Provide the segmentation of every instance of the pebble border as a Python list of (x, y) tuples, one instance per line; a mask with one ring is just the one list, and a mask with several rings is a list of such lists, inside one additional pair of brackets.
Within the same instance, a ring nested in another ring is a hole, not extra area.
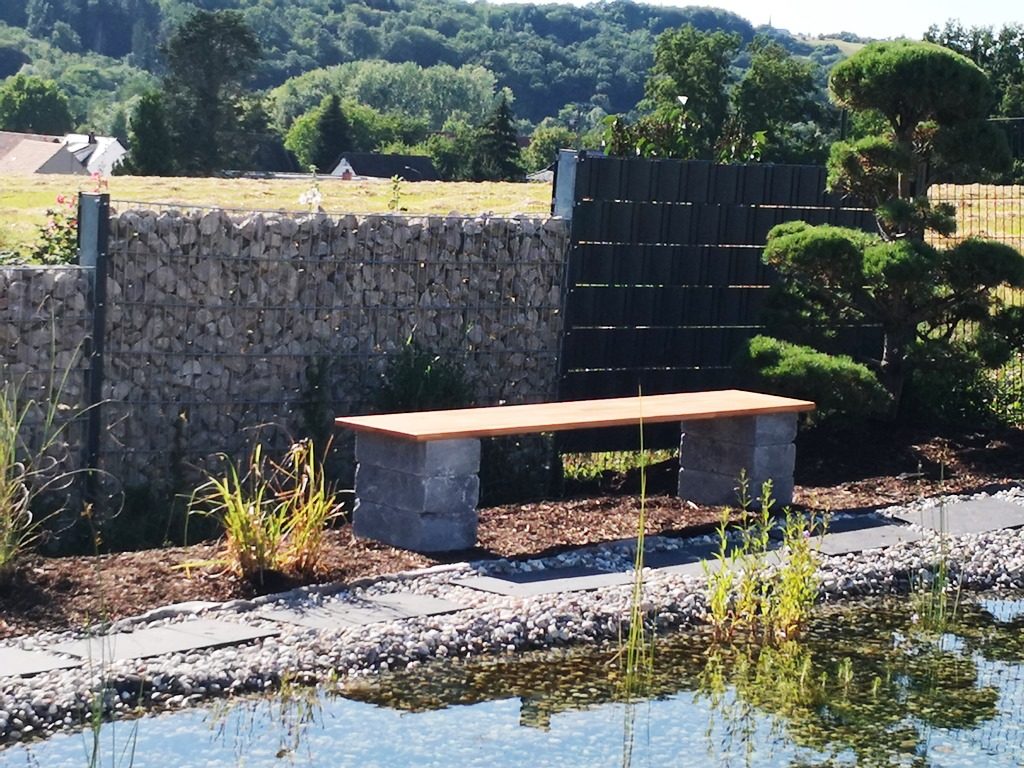
[[(97, 690), (105, 717), (124, 717), (142, 708), (178, 709), (221, 696), (274, 689), (283, 678), (307, 685), (417, 665), (438, 658), (531, 650), (574, 643), (595, 643), (620, 637), (621, 623), (628, 615), (631, 585), (520, 598), (487, 593), (449, 583), (452, 579), (569, 566), (627, 570), (633, 563), (633, 542), (624, 541), (578, 549), (552, 557), (528, 561), (488, 561), (439, 566), (356, 582), (305, 587), (282, 594), (223, 603), (196, 602), (164, 607), (111, 624), (106, 630), (113, 632), (178, 623), (198, 615), (278, 628), (281, 635), (255, 643), (54, 671), (27, 678), (0, 678), (0, 742), (9, 743), (79, 726), (91, 717)], [(927, 529), (923, 540), (867, 552), (821, 558), (821, 599), (830, 600), (907, 591), (911, 582), (930, 583), (931, 567), (944, 547), (951, 578), (969, 590), (1024, 588), (1024, 531), (1012, 529), (945, 539)], [(263, 609), (270, 606), (312, 605), (406, 590), (452, 600), (467, 607), (460, 612), (330, 631), (278, 624), (263, 617)], [(658, 629), (680, 628), (701, 622), (706, 610), (704, 578), (646, 570), (644, 608), (655, 613)], [(927, 499), (878, 511), (872, 514), (908, 519), (940, 504), (993, 497), (1024, 506), (1024, 486), (994, 493)], [(83, 632), (45, 632), (19, 638), (9, 645), (28, 650), (45, 650), (53, 643), (82, 638)], [(648, 549), (669, 551), (713, 536), (686, 539), (648, 537)]]

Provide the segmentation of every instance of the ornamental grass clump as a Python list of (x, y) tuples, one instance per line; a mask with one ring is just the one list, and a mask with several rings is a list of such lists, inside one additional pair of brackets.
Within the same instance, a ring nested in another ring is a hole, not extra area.
[(49, 491), (63, 491), (70, 484), (73, 473), (60, 468), (67, 449), (62, 440), (65, 424), (59, 403), (67, 375), (66, 371), (62, 378), (52, 380), (48, 399), (40, 400), (25, 397), (21, 388), (9, 382), (0, 384), (0, 585), (9, 581), (22, 557), (35, 546), (41, 536), (43, 524), (63, 510), (62, 506), (40, 515), (34, 508), (39, 497)]
[(194, 494), (191, 512), (215, 516), (223, 526), (227, 547), (227, 561), (231, 568), (255, 584), (262, 585), (270, 572), (299, 577), (312, 576), (316, 571), (323, 548), (325, 528), (341, 514), (341, 505), (334, 490), (326, 481), (312, 442), (305, 439), (292, 445), (282, 463), (267, 460), (259, 443), (253, 449), (245, 476), (230, 464), (225, 476), (211, 476)]
[(767, 643), (777, 643), (799, 636), (815, 603), (818, 591), (817, 552), (812, 536), (815, 529), (823, 531), (825, 526), (787, 508), (783, 514), (781, 530), (783, 555), (775, 565), (769, 562), (774, 501), (770, 479), (763, 484), (759, 512), (751, 513), (747, 479), (744, 473), (740, 479), (740, 498), (745, 520), (738, 530), (738, 540), (734, 544), (729, 528), (731, 509), (724, 509), (718, 528), (719, 547), (716, 555), (717, 569), (707, 568), (708, 588), (708, 618), (717, 641), (729, 641), (738, 635), (758, 639)]

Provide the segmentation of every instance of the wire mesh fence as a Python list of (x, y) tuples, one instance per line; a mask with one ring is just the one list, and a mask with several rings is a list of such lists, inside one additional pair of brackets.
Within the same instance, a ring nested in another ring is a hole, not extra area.
[[(975, 184), (965, 185), (942, 184), (933, 186), (928, 193), (933, 203), (948, 203), (954, 207), (957, 227), (955, 234), (948, 238), (935, 238), (936, 245), (951, 245), (973, 237), (999, 242), (1024, 253), (1024, 186)], [(995, 373), (996, 409), (1007, 421), (1020, 425), (1024, 424), (1024, 354), (1018, 352), (1009, 362)], [(1007, 305), (1024, 306), (1024, 289), (1003, 288), (999, 293), (999, 299)]]
[(555, 392), (565, 234), (564, 223), (522, 218), (288, 215), (275, 212), (249, 212), (234, 216), (218, 209), (160, 206), (139, 210), (120, 200), (112, 204), (106, 333), (104, 465), (124, 475), (129, 483), (157, 474), (174, 475), (178, 463), (220, 452), (243, 455), (257, 433), (270, 444), (303, 434), (329, 433), (331, 417), (381, 407), (375, 396), (387, 359), (412, 339), (426, 349), (463, 366), (480, 402), (519, 402), (552, 398)]

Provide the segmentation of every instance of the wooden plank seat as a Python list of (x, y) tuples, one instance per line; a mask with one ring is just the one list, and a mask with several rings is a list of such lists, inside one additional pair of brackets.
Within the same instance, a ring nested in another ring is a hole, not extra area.
[(675, 421), (681, 422), (679, 496), (704, 504), (731, 504), (737, 501), (736, 491), (741, 470), (748, 474), (750, 494), (757, 499), (764, 480), (772, 479), (775, 499), (784, 504), (792, 501), (797, 413), (814, 409), (813, 402), (739, 390), (724, 390), (635, 397), (344, 417), (336, 419), (336, 425), (356, 431), (356, 505), (353, 524), (356, 535), (424, 553), (472, 548), (476, 542), (480, 438), (487, 437)]

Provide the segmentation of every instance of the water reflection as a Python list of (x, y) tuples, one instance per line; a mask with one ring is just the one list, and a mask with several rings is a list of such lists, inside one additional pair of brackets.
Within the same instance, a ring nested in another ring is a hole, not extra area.
[[(752, 646), (713, 646), (706, 637), (691, 633), (659, 638), (645, 698), (638, 700), (623, 685), (615, 649), (565, 650), (521, 656), (437, 663), (371, 680), (356, 681), (329, 692), (288, 688), (275, 698), (223, 703), (215, 708), (144, 718), (138, 722), (135, 765), (272, 766), (514, 766), (797, 766), (804, 767), (1017, 765), (1024, 740), (1024, 603), (986, 600), (964, 605), (944, 634), (923, 632), (913, 621), (913, 608), (906, 600), (821, 610), (800, 642), (769, 649)], [(0, 753), (0, 765), (81, 766), (81, 736), (60, 736), (30, 747), (18, 746)]]
[[(690, 692), (708, 705), (709, 717), (704, 731), (708, 756), (721, 764), (752, 765), (778, 744), (794, 745), (817, 755), (798, 765), (930, 765), (929, 748), (935, 731), (971, 731), (999, 715), (1001, 698), (1024, 698), (1024, 688), (1003, 676), (1001, 684), (993, 679), (990, 660), (1024, 660), (1024, 612), (1019, 611), (1008, 621), (996, 622), (993, 607), (1006, 614), (1006, 600), (965, 606), (948, 634), (933, 634), (916, 629), (910, 604), (893, 600), (884, 607), (829, 608), (812, 623), (805, 639), (775, 648), (713, 645), (707, 638), (690, 634), (658, 639), (655, 669), (647, 691), (649, 700), (669, 699)], [(522, 726), (548, 728), (554, 714), (624, 702), (625, 732), (623, 755), (630, 755), (636, 715), (634, 704), (623, 696), (613, 652), (561, 653), (463, 664), (459, 662), (390, 675), (372, 685), (344, 690), (343, 695), (379, 705), (415, 712), (500, 698), (518, 698)]]

